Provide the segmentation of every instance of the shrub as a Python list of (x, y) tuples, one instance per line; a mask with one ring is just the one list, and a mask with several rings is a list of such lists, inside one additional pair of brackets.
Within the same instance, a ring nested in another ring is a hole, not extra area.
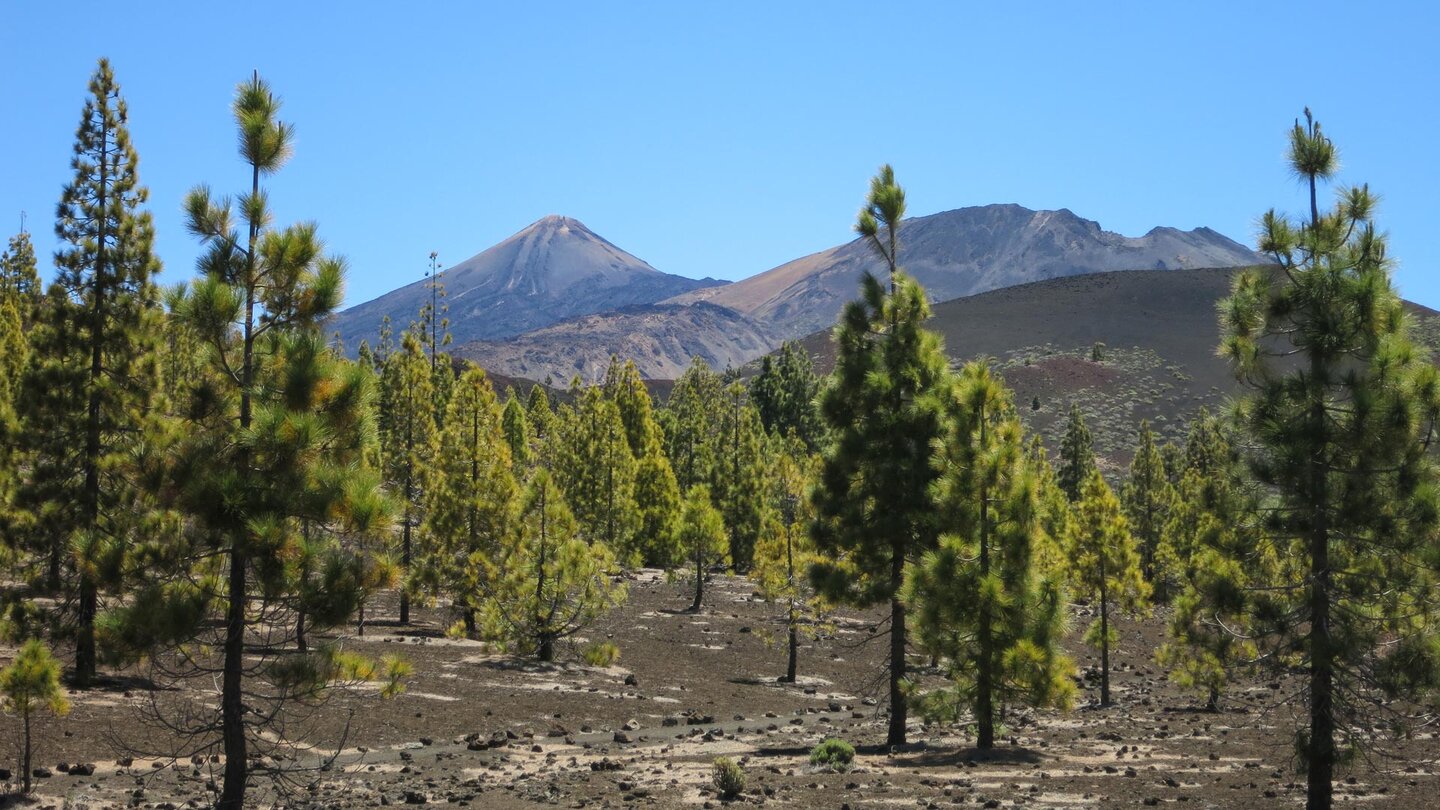
[(612, 642), (599, 642), (583, 648), (581, 652), (582, 659), (589, 665), (597, 667), (608, 667), (613, 665), (620, 659), (620, 648)]
[(854, 747), (844, 740), (837, 738), (828, 738), (815, 747), (811, 752), (810, 761), (812, 765), (831, 768), (838, 771), (848, 770), (854, 759), (855, 753)]
[(719, 757), (714, 760), (712, 781), (722, 799), (734, 799), (744, 791), (746, 784), (746, 778), (743, 769), (736, 763), (728, 757)]

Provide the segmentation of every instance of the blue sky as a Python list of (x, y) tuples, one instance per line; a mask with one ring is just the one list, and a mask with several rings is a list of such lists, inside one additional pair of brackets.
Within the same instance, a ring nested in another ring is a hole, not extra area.
[(1440, 172), (1435, 156), (1440, 15), (1425, 3), (699, 3), (146, 3), (9, 3), (0, 44), (0, 235), (16, 232), (24, 208), (43, 260), (53, 249), (52, 219), (88, 80), (98, 56), (110, 56), (127, 99), (168, 281), (189, 277), (197, 251), (178, 210), (185, 191), (203, 181), (224, 192), (245, 186), (228, 109), (233, 86), (257, 67), (285, 99), (284, 117), (299, 128), (295, 159), (269, 186), (280, 221), (311, 219), (351, 267), (347, 303), (355, 304), (422, 276), (431, 249), (447, 264), (463, 260), (549, 212), (576, 217), (618, 245), (668, 273), (736, 279), (849, 239), (854, 215), (877, 165), (894, 163), (914, 215), (995, 202), (1071, 210), (1129, 236), (1159, 225), (1212, 228), (1251, 244), (1255, 218), (1269, 206), (1299, 211), (1303, 196), (1283, 164), (1287, 127), (1308, 103), (1341, 148), (1344, 182), (1369, 182), (1383, 197), (1379, 224), (1391, 233), (1399, 286), (1407, 297), (1440, 308), (1440, 246), (1431, 238)]

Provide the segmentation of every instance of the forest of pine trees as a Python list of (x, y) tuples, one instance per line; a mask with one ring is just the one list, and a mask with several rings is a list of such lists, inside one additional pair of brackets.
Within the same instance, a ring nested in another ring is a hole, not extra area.
[[(1072, 404), (1052, 462), (993, 363), (978, 359), (953, 370), (929, 318), (926, 291), (903, 270), (905, 194), (888, 165), (874, 179), (855, 228), (887, 273), (866, 276), (834, 331), (835, 370), (821, 378), (801, 345), (788, 342), (748, 377), (695, 360), (661, 402), (627, 359), (615, 357), (601, 379), (499, 391), (483, 369), (449, 356), (443, 275), (432, 252), (425, 307), (352, 360), (323, 338), (327, 320), (342, 301), (346, 262), (326, 252), (315, 223), (277, 225), (266, 185), (291, 157), (295, 128), (280, 118), (281, 100), (257, 74), (238, 85), (232, 104), (241, 160), (233, 198), (199, 184), (185, 201), (188, 229), (203, 248), (193, 281), (165, 290), (121, 85), (102, 59), (89, 87), (54, 228), (61, 245), (46, 287), (27, 233), (11, 238), (0, 262), (0, 530), (10, 582), (0, 628), (9, 640), (53, 643), (75, 690), (140, 665), (157, 684), (200, 679), (215, 686), (209, 710), (150, 718), (186, 734), (193, 754), (224, 754), (219, 807), (244, 807), (252, 760), (286, 745), (284, 717), (319, 710), (331, 689), (366, 680), (397, 694), (409, 669), (403, 659), (367, 660), (317, 638), (319, 631), (382, 620), (406, 626), (416, 604), (446, 612), (450, 634), (547, 662), (627, 598), (627, 574), (643, 566), (671, 572), (677, 608), (706, 611), (709, 582), (726, 571), (750, 577), (782, 627), (777, 679), (793, 683), (804, 666), (803, 645), (839, 607), (876, 608), (887, 649), (888, 745), (906, 744), (911, 706), (930, 719), (973, 719), (978, 748), (991, 748), (1008, 713), (1021, 707), (1111, 706), (1110, 662), (1126, 622), (1160, 604), (1170, 633), (1154, 660), (1213, 711), (1238, 674), (1269, 668), (1303, 676), (1305, 717), (1296, 742), (1313, 808), (1327, 808), (1338, 762), (1375, 741), (1355, 729), (1406, 726), (1401, 702), (1440, 685), (1437, 471), (1429, 443), (1440, 408), (1440, 377), (1409, 334), (1367, 186), (1348, 188), (1295, 221), (1267, 213), (1262, 246), (1280, 269), (1241, 272), (1221, 313), (1224, 354), (1251, 391), (1224, 414), (1193, 414), (1184, 445), (1164, 445), (1149, 423), (1138, 424), (1127, 470), (1097, 457), (1081, 406)], [(1291, 160), (1312, 193), (1336, 172), (1335, 149), (1308, 114), (1291, 135)], [(1077, 694), (1076, 664), (1060, 650), (1073, 600), (1094, 618), (1084, 637), (1100, 654), (1097, 694)], [(948, 686), (918, 690), (911, 658), (928, 655)], [(395, 615), (376, 616), (383, 591), (398, 591)]]

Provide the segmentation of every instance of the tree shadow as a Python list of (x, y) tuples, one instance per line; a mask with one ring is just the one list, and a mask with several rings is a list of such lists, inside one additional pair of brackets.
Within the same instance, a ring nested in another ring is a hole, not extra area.
[(926, 749), (907, 755), (896, 756), (893, 761), (895, 766), (904, 767), (928, 768), (947, 767), (966, 767), (983, 763), (990, 764), (1031, 765), (1044, 762), (1044, 757), (1038, 752), (1027, 748), (1015, 746), (1007, 746), (988, 749), (969, 747), (954, 749)]

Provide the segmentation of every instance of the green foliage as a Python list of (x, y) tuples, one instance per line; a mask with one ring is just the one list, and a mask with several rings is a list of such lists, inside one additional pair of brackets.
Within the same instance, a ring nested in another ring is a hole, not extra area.
[(1092, 438), (1078, 404), (1071, 403), (1065, 432), (1061, 440), (1057, 479), (1058, 485), (1072, 503), (1080, 500), (1084, 484), (1096, 467)]
[(796, 681), (799, 634), (812, 626), (827, 605), (807, 579), (808, 569), (822, 561), (809, 530), (815, 515), (807, 494), (818, 474), (819, 458), (808, 453), (798, 434), (791, 432), (783, 436), (775, 432), (769, 436), (767, 454), (771, 461), (768, 479), (769, 501), (764, 529), (755, 550), (751, 576), (756, 582), (760, 593), (767, 601), (784, 604), (789, 653), (785, 682)]
[[(161, 268), (152, 251), (154, 231), (150, 215), (141, 209), (148, 196), (137, 175), (138, 156), (129, 138), (127, 108), (108, 62), (102, 59), (93, 75), (73, 150), (73, 179), (64, 187), (57, 210), (56, 235), (63, 247), (56, 253), (57, 277), (35, 314), (30, 361), (20, 385), (21, 439), (31, 475), (18, 492), (20, 504), (34, 515), (27, 546), (44, 561), (46, 586), (63, 590), (75, 631), (75, 683), (88, 686), (96, 671), (95, 623), (104, 590), (120, 591), (123, 553), (137, 531), (143, 510), (135, 486), (134, 453), (153, 426), (153, 407), (159, 387), (155, 359), (160, 332), (159, 292), (151, 279)], [(15, 294), (25, 297), (24, 287), (32, 282), (24, 280)]]
[(703, 586), (707, 569), (725, 558), (728, 546), (725, 528), (722, 516), (714, 507), (708, 489), (702, 485), (696, 485), (685, 496), (680, 520), (679, 543), (694, 573), (694, 599), (690, 609), (697, 612), (701, 609), (703, 597)]
[(1086, 641), (1101, 651), (1101, 705), (1110, 705), (1109, 662), (1110, 650), (1117, 638), (1110, 617), (1111, 603), (1116, 604), (1122, 611), (1133, 612), (1144, 607), (1151, 591), (1141, 572), (1139, 555), (1127, 521), (1118, 500), (1097, 470), (1092, 470), (1082, 489), (1080, 502), (1076, 505), (1077, 519), (1071, 547), (1072, 581), (1078, 596), (1095, 604), (1100, 614), (1086, 634)]
[(719, 375), (713, 371), (697, 356), (672, 389), (662, 421), (667, 453), (680, 490), (687, 493), (694, 485), (708, 483), (715, 460), (716, 445), (724, 405), (723, 384)]
[(1148, 421), (1142, 421), (1139, 432), (1139, 442), (1135, 450), (1127, 479), (1121, 491), (1121, 500), (1130, 526), (1139, 546), (1143, 575), (1162, 599), (1168, 592), (1158, 586), (1164, 577), (1157, 564), (1157, 555), (1164, 527), (1175, 496), (1164, 470), (1164, 460)]
[(722, 800), (730, 800), (738, 797), (744, 792), (746, 785), (746, 776), (742, 767), (727, 757), (717, 757), (712, 764), (712, 783)]
[(581, 652), (582, 659), (590, 666), (599, 667), (611, 667), (620, 659), (620, 648), (612, 642), (599, 642), (585, 646)]
[(608, 573), (616, 567), (616, 559), (607, 545), (600, 541), (586, 542), (559, 489), (553, 483), (547, 470), (537, 470), (523, 499), (519, 526), (486, 582), (491, 598), (486, 604), (488, 630), (518, 652), (532, 653), (541, 661), (554, 660), (556, 642), (583, 630), (606, 612), (624, 601), (628, 593), (623, 583), (612, 581)]
[(729, 537), (731, 563), (737, 572), (749, 571), (756, 546), (763, 529), (767, 511), (765, 433), (756, 410), (746, 399), (744, 387), (737, 382), (726, 387), (725, 402), (710, 479), (710, 491), (725, 522)]
[(290, 645), (306, 617), (314, 630), (332, 626), (352, 614), (363, 599), (372, 564), (347, 550), (345, 543), (389, 532), (393, 509), (379, 491), (379, 477), (363, 466), (374, 440), (372, 372), (339, 358), (326, 346), (320, 330), (340, 301), (344, 262), (325, 256), (313, 223), (275, 229), (260, 179), (278, 170), (288, 157), (293, 128), (277, 120), (279, 101), (258, 76), (236, 88), (234, 114), (251, 185), (234, 208), (202, 185), (185, 202), (189, 230), (204, 244), (197, 280), (172, 299), (173, 315), (190, 331), (199, 350), (196, 378), (175, 410), (181, 421), (168, 436), (160, 490), (177, 517), (142, 548), (144, 578), (135, 605), (106, 619), (113, 636), (147, 646), (127, 652), (151, 658), (160, 674), (220, 684), (218, 711), (175, 720), (195, 746), (223, 745), (225, 770), (218, 807), (244, 806), (250, 748), (262, 739), (267, 749), (294, 744), (285, 735), (291, 710), (324, 697), (323, 680), (394, 673), (338, 661), (323, 647), (297, 653)]
[(523, 471), (530, 463), (531, 452), (530, 448), (531, 436), (531, 429), (526, 411), (512, 391), (506, 402), (502, 416), (502, 427), (510, 452), (511, 462), (517, 472)]
[(581, 536), (587, 541), (604, 545), (616, 554), (623, 555), (627, 564), (637, 561), (642, 556), (636, 546), (636, 536), (641, 524), (641, 514), (635, 496), (636, 463), (629, 446), (619, 407), (597, 386), (582, 390), (573, 410), (567, 410), (551, 432), (550, 468), (578, 523)]
[(1440, 380), (1430, 358), (1411, 341), (1411, 319), (1392, 285), (1385, 238), (1373, 220), (1377, 202), (1367, 186), (1340, 188), (1330, 210), (1321, 210), (1317, 187), (1339, 167), (1336, 148), (1307, 111), (1290, 136), (1291, 167), (1310, 192), (1310, 215), (1295, 222), (1271, 210), (1262, 217), (1259, 246), (1280, 268), (1255, 268), (1236, 275), (1230, 297), (1221, 303), (1222, 352), (1253, 392), (1238, 403), (1236, 417), (1246, 444), (1250, 475), (1263, 492), (1263, 521), (1257, 541), (1228, 555), (1244, 570), (1261, 573), (1256, 557), (1279, 559), (1283, 567), (1247, 589), (1240, 632), (1255, 640), (1262, 658), (1288, 671), (1305, 671), (1308, 726), (1300, 735), (1310, 806), (1329, 806), (1333, 776), (1343, 748), (1373, 749), (1379, 737), (1352, 729), (1404, 728), (1410, 718), (1395, 697), (1423, 698), (1436, 681), (1438, 659), (1414, 652), (1428, 649), (1438, 615), (1434, 595), (1440, 575), (1434, 540), (1440, 513), (1430, 439), (1440, 406)]
[(853, 746), (844, 740), (832, 737), (824, 740), (815, 747), (810, 754), (809, 760), (812, 765), (828, 768), (836, 771), (843, 772), (849, 769), (854, 760), (855, 750)]
[(421, 536), (426, 539), (418, 576), (432, 589), (448, 594), (462, 615), (467, 633), (477, 633), (476, 615), (483, 593), (482, 578), (488, 576), (514, 528), (519, 495), (497, 399), (484, 372), (473, 365), (460, 377), (450, 398), (435, 453), (423, 462), (431, 471), (426, 495), (425, 522)]
[(904, 212), (904, 195), (887, 165), (872, 182), (870, 195), (856, 226), (891, 268), (889, 291), (868, 272), (861, 280), (861, 300), (848, 304), (835, 331), (836, 367), (821, 397), (821, 413), (832, 436), (812, 498), (817, 513), (812, 532), (818, 549), (830, 559), (812, 568), (811, 577), (818, 590), (834, 601), (868, 606), (888, 600), (891, 604), (890, 699), (889, 744), (905, 743), (905, 608), (899, 597), (906, 564), (935, 546), (939, 535), (930, 487), (937, 475), (931, 463), (931, 447), (943, 434), (943, 401), (948, 382), (947, 361), (938, 335), (922, 327), (931, 312), (922, 286), (901, 272), (896, 262), (897, 230)]
[(23, 231), (10, 239), (6, 250), (0, 253), (0, 299), (9, 299), (15, 304), (23, 325), (27, 327), (32, 323), (43, 294), (42, 286), (39, 278), (34, 250), (29, 234)]
[(941, 475), (934, 488), (944, 531), (939, 548), (929, 552), (907, 574), (904, 599), (915, 615), (916, 632), (925, 649), (946, 662), (957, 699), (920, 699), (921, 711), (959, 704), (967, 706), (978, 724), (978, 747), (993, 748), (996, 722), (1007, 703), (1020, 702), (1032, 706), (1066, 706), (1071, 701), (1073, 665), (1058, 646), (1064, 627), (1064, 601), (1057, 581), (1041, 577), (1034, 560), (1034, 549), (1042, 534), (1035, 480), (1025, 456), (1022, 429), (1009, 392), (984, 362), (972, 362), (962, 368), (947, 406), (949, 436), (937, 446), (935, 463)]
[[(423, 522), (427, 493), (432, 485), (432, 464), (437, 454), (438, 431), (435, 420), (436, 394), (430, 361), (426, 359), (418, 332), (408, 330), (402, 337), (400, 349), (387, 357), (380, 380), (379, 428), (382, 468), (386, 485), (402, 505), (399, 541), (403, 577), (411, 578), (416, 546), (427, 544)], [(401, 595), (400, 622), (407, 623), (409, 619), (409, 594), (415, 583), (408, 583)]]
[(43, 643), (37, 639), (32, 639), (23, 645), (12, 663), (0, 671), (0, 693), (3, 697), (3, 707), (6, 712), (21, 717), (23, 726), (23, 750), (21, 765), (24, 792), (28, 794), (31, 789), (32, 733), (32, 718), (39, 711), (46, 711), (61, 717), (70, 711), (70, 703), (60, 685), (60, 666)]
[(787, 341), (782, 344), (778, 357), (766, 356), (762, 359), (761, 372), (749, 382), (749, 395), (766, 430), (783, 436), (794, 432), (811, 452), (818, 449), (824, 435), (824, 425), (819, 412), (818, 400), (820, 384), (809, 355), (796, 341)]
[(634, 483), (634, 500), (639, 513), (639, 524), (624, 556), (631, 561), (668, 569), (681, 560), (678, 537), (681, 497), (679, 486), (665, 450), (664, 436), (656, 417), (650, 395), (633, 361), (621, 365), (612, 361), (604, 385), (605, 395), (616, 404), (624, 427), (627, 443), (635, 460)]

